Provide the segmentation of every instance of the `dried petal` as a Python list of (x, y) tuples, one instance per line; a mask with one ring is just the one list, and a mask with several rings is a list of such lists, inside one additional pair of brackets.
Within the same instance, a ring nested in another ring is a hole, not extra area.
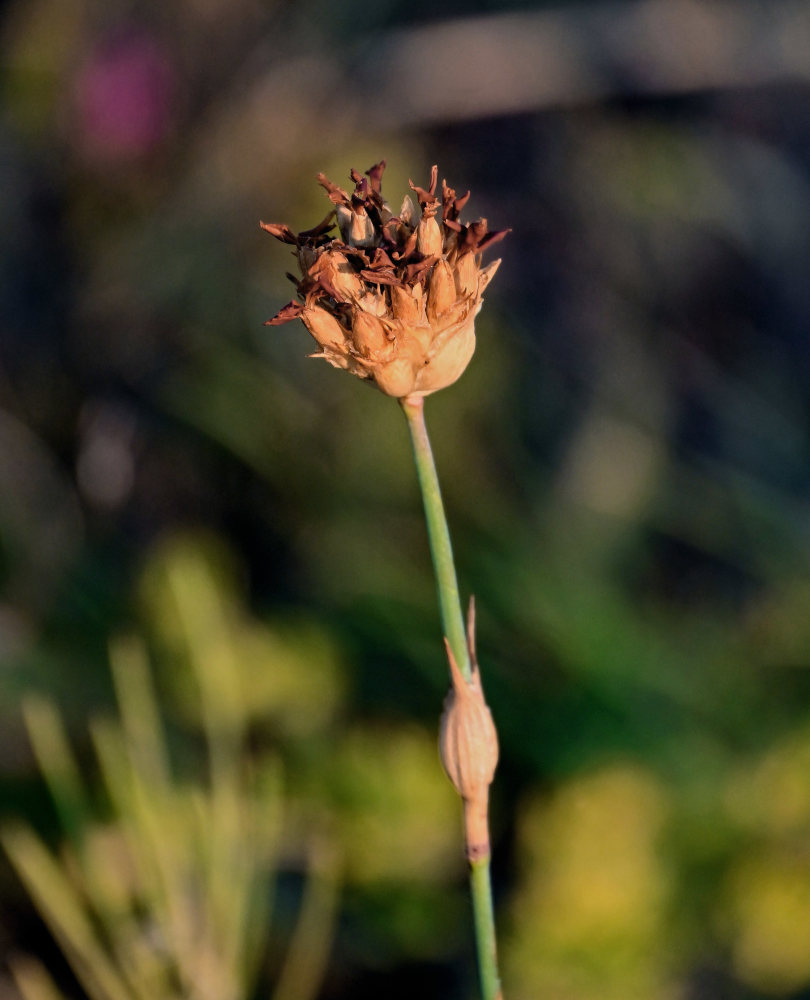
[(426, 204), (435, 201), (434, 195), (436, 187), (438, 172), (437, 165), (433, 165), (431, 172), (431, 180), (429, 188), (427, 190), (423, 188), (419, 187), (409, 180), (409, 185), (416, 194), (420, 204), (424, 206)]
[(319, 252), (315, 247), (304, 245), (299, 247), (298, 254), (299, 266), (303, 275), (306, 275), (319, 257)]
[(507, 235), (511, 232), (511, 228), (502, 230), (487, 232), (485, 236), (480, 240), (476, 248), (476, 252), (480, 253), (492, 246), (493, 244), (501, 241)]
[(349, 207), (350, 201), (348, 194), (339, 187), (331, 182), (323, 173), (318, 173), (317, 178), (318, 182), (326, 189), (330, 199), (334, 204)]
[(370, 168), (365, 172), (369, 178), (372, 191), (381, 195), (381, 185), (382, 177), (386, 164), (386, 160), (384, 159)]
[(319, 224), (311, 229), (303, 231), (299, 234), (299, 239), (304, 238), (310, 240), (322, 236), (334, 228), (335, 211), (331, 211), (327, 215)]

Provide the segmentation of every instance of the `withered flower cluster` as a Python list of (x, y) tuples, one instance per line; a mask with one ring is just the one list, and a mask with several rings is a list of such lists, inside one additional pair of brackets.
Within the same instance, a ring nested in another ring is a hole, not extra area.
[[(261, 227), (283, 242), (295, 247), (302, 278), (287, 274), (296, 285), (300, 301), (292, 301), (265, 325), (278, 325), (300, 317), (321, 349), (313, 355), (372, 383), (392, 397), (423, 396), (452, 384), (464, 371), (475, 349), (474, 320), (482, 305), (482, 294), (500, 264), (499, 259), (481, 268), (481, 252), (504, 237), (509, 230), (489, 232), (485, 218), (465, 225), (459, 219), (470, 192), (460, 197), (443, 180), (440, 197), (436, 195), (437, 167), (433, 166), (428, 189), (409, 183), (421, 209), (418, 215), (410, 195), (405, 197), (398, 215), (393, 215), (381, 192), (381, 181), (385, 165), (384, 159), (362, 174), (350, 172), (355, 188), (351, 196), (320, 173), (317, 178), (335, 207), (317, 227), (295, 235), (287, 225), (262, 223)], [(340, 236), (332, 235), (336, 222)]]

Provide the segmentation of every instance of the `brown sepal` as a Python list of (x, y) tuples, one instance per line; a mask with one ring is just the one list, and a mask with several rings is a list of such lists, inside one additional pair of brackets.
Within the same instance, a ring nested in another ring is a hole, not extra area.
[(400, 251), (392, 253), (394, 259), (400, 262), (405, 261), (415, 253), (418, 237), (417, 231), (415, 229), (410, 235)]
[(384, 248), (378, 247), (375, 251), (374, 257), (368, 267), (360, 271), (361, 276), (366, 280), (377, 284), (398, 285), (402, 283), (397, 276), (395, 265)]
[(485, 249), (503, 239), (511, 230), (488, 231), (486, 219), (480, 219), (463, 228), (463, 237), (459, 240), (458, 255), (462, 256), (469, 252), (481, 253)]
[(469, 189), (461, 198), (456, 198), (456, 191), (448, 186), (443, 178), (442, 186), (443, 221), (447, 223), (456, 221), (470, 197), (470, 193)]
[(372, 269), (394, 268), (393, 262), (386, 251), (383, 248), (379, 247), (375, 250), (374, 256), (368, 267)]
[(392, 268), (383, 270), (384, 269), (373, 270), (367, 269), (361, 270), (360, 274), (366, 281), (377, 284), (392, 285), (402, 285), (402, 281), (397, 276), (395, 270)]
[(405, 283), (412, 286), (421, 280), (425, 273), (433, 266), (436, 261), (436, 257), (430, 256), (420, 261), (409, 264), (405, 267), (405, 271), (403, 277)]
[(298, 245), (298, 238), (286, 224), (266, 223), (260, 220), (260, 227), (284, 243), (294, 245)]
[(330, 249), (334, 250), (338, 250), (348, 257), (352, 256), (360, 258), (364, 264), (369, 264), (369, 258), (365, 249), (349, 245), (338, 239), (334, 239), (331, 243)]
[(304, 308), (302, 304), (296, 301), (292, 301), (286, 305), (273, 317), (264, 323), (265, 326), (281, 325), (299, 317), (303, 311)]
[(501, 241), (512, 230), (508, 228), (503, 230), (488, 232), (480, 242), (476, 248), (476, 252), (481, 252), (496, 243)]
[(386, 161), (384, 158), (365, 172), (369, 178), (372, 191), (379, 195), (381, 194), (381, 184), (382, 178), (386, 165)]
[(328, 279), (321, 274), (317, 279), (317, 283), (323, 291), (324, 291), (338, 303), (343, 303), (347, 302), (347, 299), (341, 295)]
[(480, 219), (469, 224), (465, 230), (461, 248), (462, 252), (476, 249), (481, 241), (485, 236), (487, 232), (487, 223), (486, 219)]
[(331, 201), (335, 204), (341, 204), (348, 208), (352, 206), (348, 194), (342, 189), (329, 180), (323, 173), (318, 173), (316, 178), (321, 185), (325, 188)]
[(435, 191), (437, 183), (438, 173), (437, 165), (433, 165), (431, 172), (431, 177), (430, 186), (427, 190), (416, 185), (409, 179), (409, 184), (411, 188), (417, 196), (420, 203), (424, 209), (425, 204), (434, 200)]

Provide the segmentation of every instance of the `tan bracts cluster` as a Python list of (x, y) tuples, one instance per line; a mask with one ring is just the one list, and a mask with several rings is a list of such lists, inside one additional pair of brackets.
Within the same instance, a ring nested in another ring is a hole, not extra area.
[[(437, 170), (434, 166), (427, 190), (410, 183), (421, 207), (419, 217), (409, 195), (404, 199), (398, 215), (394, 216), (381, 194), (381, 179), (386, 161), (379, 162), (362, 176), (352, 170), (355, 189), (351, 196), (321, 174), (317, 176), (335, 207), (317, 228), (295, 235), (286, 225), (261, 223), (262, 227), (283, 242), (294, 245), (302, 277), (296, 282), (299, 299), (288, 304), (267, 323), (274, 326), (300, 317), (320, 348), (314, 355), (375, 384), (382, 392), (398, 398), (431, 393), (455, 382), (469, 363), (475, 348), (474, 320), (482, 305), (482, 295), (501, 261), (481, 267), (481, 251), (504, 236), (507, 231), (489, 232), (485, 220), (463, 225), (458, 218), (470, 192), (459, 198), (443, 181), (441, 197), (436, 196)], [(337, 224), (340, 237), (330, 235)]]

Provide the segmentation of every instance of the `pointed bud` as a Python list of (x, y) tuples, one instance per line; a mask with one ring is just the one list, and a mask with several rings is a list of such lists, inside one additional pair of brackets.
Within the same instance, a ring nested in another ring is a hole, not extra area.
[(450, 265), (444, 260), (439, 260), (434, 267), (430, 277), (428, 297), (427, 316), (430, 321), (435, 321), (449, 310), (456, 300), (456, 292), (453, 271)]
[(352, 339), (355, 346), (361, 355), (380, 361), (391, 350), (391, 343), (386, 334), (385, 326), (379, 318), (359, 309), (353, 313), (352, 332)]
[(467, 253), (460, 257), (456, 260), (454, 272), (456, 289), (459, 295), (464, 296), (468, 295), (474, 292), (477, 286), (478, 268), (475, 255), (471, 253)]
[(301, 314), (301, 318), (309, 331), (318, 344), (323, 348), (328, 347), (338, 351), (345, 349), (346, 341), (346, 334), (335, 316), (323, 308), (317, 306), (313, 306), (304, 309)]
[(414, 290), (406, 286), (392, 286), (390, 292), (392, 307), (392, 312), (395, 319), (407, 324), (413, 324), (419, 321), (420, 315), (421, 293), (419, 297), (414, 295)]
[[(320, 255), (318, 272), (343, 300), (353, 300), (360, 297), (364, 292), (365, 288), (362, 280), (352, 267), (346, 256), (340, 251), (333, 250)], [(311, 271), (313, 278), (316, 274)]]
[(372, 220), (364, 210), (358, 211), (353, 208), (349, 208), (344, 205), (337, 205), (335, 210), (343, 242), (350, 246), (359, 248), (370, 247), (375, 244), (375, 233)]
[(429, 209), (426, 209), (417, 228), (417, 250), (426, 257), (436, 256), (441, 257), (443, 249), (443, 240), (440, 228), (433, 214), (429, 214)]
[(441, 724), (439, 744), (442, 763), (447, 774), (464, 801), (467, 855), (471, 862), (489, 854), (489, 839), (487, 818), (489, 787), (493, 779), (498, 759), (498, 746), (497, 735), (490, 711), (485, 701), (474, 646), (474, 604), (471, 599), (468, 620), (468, 644), (471, 663), (471, 677), (466, 681), (456, 662), (447, 639), (445, 643), (450, 667), (452, 687), (446, 699)]

